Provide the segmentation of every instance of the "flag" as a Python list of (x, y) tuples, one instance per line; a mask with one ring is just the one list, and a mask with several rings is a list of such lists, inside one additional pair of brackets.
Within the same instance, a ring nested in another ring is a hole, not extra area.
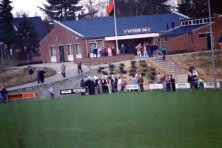
[(108, 14), (109, 12), (110, 16), (113, 12), (114, 8), (114, 0), (112, 0), (112, 1), (107, 8), (106, 12), (107, 11)]

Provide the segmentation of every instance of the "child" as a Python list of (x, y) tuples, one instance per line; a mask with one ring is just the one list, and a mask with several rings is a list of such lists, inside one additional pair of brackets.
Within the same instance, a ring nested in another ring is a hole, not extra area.
[(52, 100), (54, 97), (54, 90), (55, 90), (53, 85), (52, 82), (49, 89), (48, 89), (51, 95)]

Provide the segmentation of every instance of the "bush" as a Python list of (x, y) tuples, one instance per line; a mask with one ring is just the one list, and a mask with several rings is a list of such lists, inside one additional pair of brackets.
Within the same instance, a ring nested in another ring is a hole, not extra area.
[(147, 67), (147, 64), (145, 63), (140, 63), (140, 66), (143, 67)]
[(18, 63), (16, 66), (31, 65), (32, 64), (42, 64), (44, 62), (40, 61), (34, 61), (30, 62)]
[(120, 66), (123, 67), (125, 66), (124, 63), (120, 63)]
[(133, 66), (136, 62), (137, 61), (131, 61), (131, 63)]
[(113, 64), (109, 64), (109, 68), (112, 69), (110, 68), (114, 69), (115, 67), (115, 65)]
[(128, 72), (125, 70), (119, 71), (123, 74), (126, 74)]
[(103, 73), (101, 74), (107, 75), (109, 74), (105, 71), (100, 71)]
[(155, 76), (157, 74), (155, 73), (157, 72), (153, 71), (150, 73)]

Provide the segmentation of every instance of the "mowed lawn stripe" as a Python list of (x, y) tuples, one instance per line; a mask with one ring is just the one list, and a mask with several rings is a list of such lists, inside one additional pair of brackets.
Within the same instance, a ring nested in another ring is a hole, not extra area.
[(10, 147), (17, 147), (19, 145), (23, 147), (114, 147), (219, 147), (222, 143), (220, 139), (222, 138), (222, 123), (221, 116), (222, 112), (221, 107), (222, 103), (221, 98), (221, 93), (217, 92), (192, 92), (182, 91), (174, 92), (146, 91), (144, 92), (136, 92), (114, 93), (111, 95), (106, 94), (90, 96), (80, 96), (69, 98), (62, 98), (51, 100), (30, 101), (16, 102), (11, 102), (7, 104), (1, 104), (0, 111), (1, 122), (0, 125), (1, 137), (0, 145)]

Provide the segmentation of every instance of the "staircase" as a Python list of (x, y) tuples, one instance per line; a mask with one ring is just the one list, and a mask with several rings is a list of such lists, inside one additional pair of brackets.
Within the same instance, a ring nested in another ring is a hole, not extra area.
[(174, 78), (176, 82), (180, 82), (184, 81), (182, 82), (186, 81), (187, 77), (187, 73), (184, 69), (180, 68), (177, 64), (169, 59), (169, 57), (166, 57), (166, 60), (162, 60), (162, 57), (154, 57), (149, 60), (151, 60), (162, 69), (166, 72), (173, 76), (173, 78)]

